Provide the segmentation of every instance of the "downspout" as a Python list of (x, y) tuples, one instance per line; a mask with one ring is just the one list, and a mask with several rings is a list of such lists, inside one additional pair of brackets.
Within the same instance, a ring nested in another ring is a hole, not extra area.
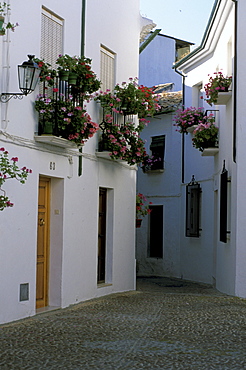
[(235, 4), (235, 10), (234, 39), (234, 64), (233, 85), (233, 90), (234, 88), (233, 97), (234, 97), (233, 102), (233, 160), (236, 164), (236, 146), (237, 126), (237, 54), (238, 24), (238, 1), (236, 0), (232, 0)]
[[(184, 135), (186, 134), (182, 133), (181, 156), (181, 180), (183, 184), (184, 182), (184, 171), (185, 166), (184, 159), (185, 155), (184, 154), (184, 141), (185, 143)], [(182, 108), (184, 111), (185, 103), (185, 80), (186, 76), (184, 75), (175, 68), (175, 72), (182, 76)]]
[[(81, 57), (83, 57), (85, 52), (85, 18), (86, 4), (86, 0), (82, 0), (82, 5), (81, 22), (81, 49), (80, 53)], [(83, 155), (79, 155), (78, 173), (78, 177), (82, 175), (82, 156)], [(79, 151), (82, 154), (82, 148), (80, 148)]]

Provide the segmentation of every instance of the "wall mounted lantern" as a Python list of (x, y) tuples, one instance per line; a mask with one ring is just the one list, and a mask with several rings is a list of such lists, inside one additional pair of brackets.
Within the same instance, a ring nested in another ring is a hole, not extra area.
[(29, 60), (22, 63), (22, 65), (18, 65), (18, 75), (19, 89), (23, 92), (21, 93), (2, 93), (0, 96), (0, 101), (4, 103), (8, 102), (12, 97), (20, 99), (34, 91), (38, 82), (39, 78), (40, 70), (37, 64), (33, 61), (34, 55), (28, 55)]

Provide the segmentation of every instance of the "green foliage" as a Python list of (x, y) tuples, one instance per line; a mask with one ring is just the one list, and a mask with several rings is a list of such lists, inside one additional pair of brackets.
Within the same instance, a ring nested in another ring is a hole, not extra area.
[(228, 91), (229, 88), (232, 82), (232, 76), (228, 77), (225, 77), (222, 72), (214, 72), (213, 76), (210, 76), (209, 81), (204, 87), (207, 99), (206, 100), (208, 104), (212, 105), (212, 104), (217, 102), (218, 98), (218, 92), (223, 92)]
[(31, 172), (33, 171), (25, 167), (22, 167), (21, 169), (17, 166), (18, 158), (13, 156), (10, 160), (9, 158), (8, 151), (3, 148), (4, 147), (0, 148), (0, 191), (4, 194), (0, 194), (0, 211), (2, 211), (7, 207), (13, 207), (13, 202), (12, 204), (6, 193), (2, 188), (2, 187), (5, 182), (6, 181), (10, 179), (15, 179), (21, 183), (23, 185), (26, 181), (29, 173), (33, 173)]

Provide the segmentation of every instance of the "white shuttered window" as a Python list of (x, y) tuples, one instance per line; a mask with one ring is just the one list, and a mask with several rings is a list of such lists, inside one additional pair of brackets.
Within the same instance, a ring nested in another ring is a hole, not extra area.
[(41, 32), (41, 44), (40, 57), (46, 62), (51, 64), (54, 69), (57, 66), (55, 62), (59, 55), (63, 53), (63, 19), (50, 12), (46, 9), (42, 8)]
[(115, 85), (115, 54), (106, 48), (102, 46), (101, 47), (100, 52), (101, 56), (100, 65), (100, 79), (102, 83), (101, 85), (101, 89), (102, 91), (106, 91), (108, 89), (113, 90)]

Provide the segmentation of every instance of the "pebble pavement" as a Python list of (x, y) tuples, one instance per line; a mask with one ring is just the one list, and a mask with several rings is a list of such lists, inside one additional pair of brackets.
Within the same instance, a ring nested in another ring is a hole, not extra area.
[(173, 370), (192, 369), (199, 370), (226, 369), (241, 370), (246, 369), (246, 300), (224, 295), (206, 285), (188, 282), (182, 280), (153, 277), (153, 278), (137, 278), (137, 291), (113, 294), (102, 298), (95, 299), (64, 309), (43, 313), (30, 318), (8, 324), (0, 325), (0, 370), (19, 369), (84, 369), (122, 370), (157, 369)]

